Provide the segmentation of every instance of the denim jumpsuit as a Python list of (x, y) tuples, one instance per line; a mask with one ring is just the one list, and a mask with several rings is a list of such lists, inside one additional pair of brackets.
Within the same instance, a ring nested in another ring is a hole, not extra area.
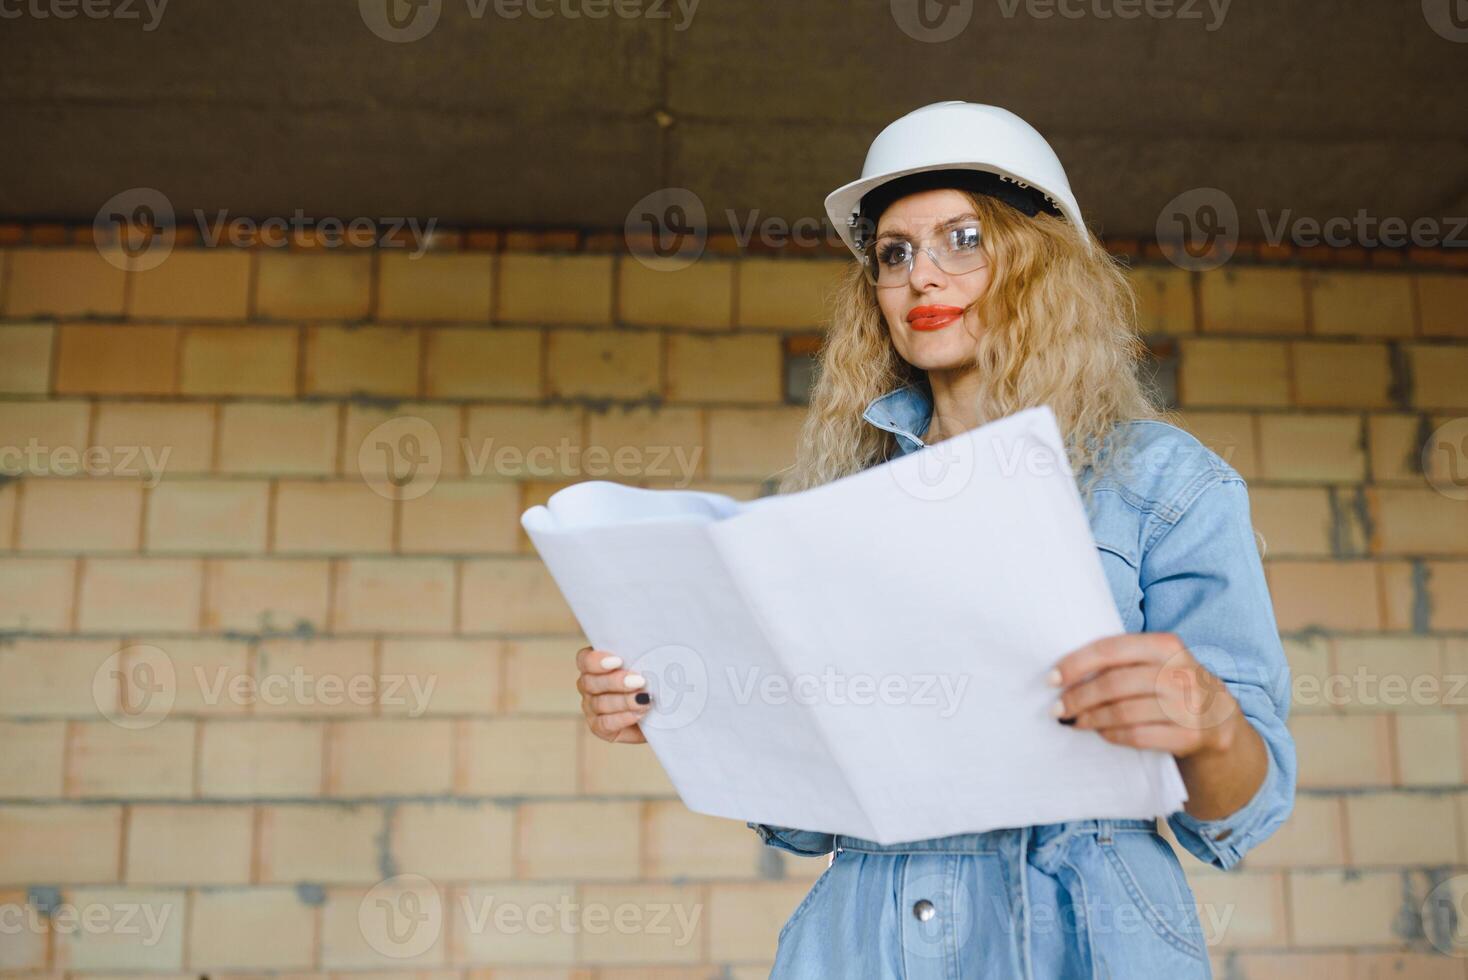
[[(973, 978), (1176, 980), (1212, 977), (1207, 950), (1191, 891), (1175, 854), (1153, 819), (1073, 821), (884, 845), (843, 835), (749, 823), (767, 845), (805, 856), (835, 855), (780, 931), (771, 978), (966, 980)], [(1086, 505), (1101, 561), (1127, 632), (1176, 632), (1199, 661), (1222, 680), (1268, 748), (1267, 774), (1253, 798), (1228, 817), (1202, 821), (1180, 810), (1166, 818), (1179, 844), (1202, 861), (1226, 870), (1283, 823), (1293, 808), (1296, 768), (1293, 740), (1286, 727), (1291, 684), (1251, 523), (1245, 482), (1230, 465), (1183, 430), (1161, 421), (1140, 420), (1121, 424), (1114, 466), (1103, 470)], [(932, 407), (926, 393), (906, 386), (872, 400), (863, 417), (894, 435), (902, 454), (920, 450)]]

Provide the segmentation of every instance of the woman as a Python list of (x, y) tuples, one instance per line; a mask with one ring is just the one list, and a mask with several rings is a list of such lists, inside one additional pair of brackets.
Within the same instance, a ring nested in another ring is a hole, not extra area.
[[(1039, 134), (1005, 109), (947, 101), (917, 110), (889, 125), (871, 146), (861, 179), (833, 192), (826, 205), (856, 257), (836, 300), (795, 465), (780, 490), (802, 490), (935, 443), (1023, 408), (1046, 404), (1056, 413), (1125, 632), (1068, 653), (1054, 664), (1055, 719), (1116, 744), (1173, 753), (1189, 793), (1185, 809), (1166, 818), (1181, 847), (1218, 868), (1230, 868), (1285, 820), (1294, 805), (1295, 759), (1287, 719), (1289, 679), (1239, 473), (1151, 406), (1135, 374), (1141, 352), (1128, 280), (1085, 228), (1058, 159)], [(772, 977), (1190, 978), (1211, 976), (1201, 921), (1177, 857), (1153, 820), (1084, 820), (885, 845), (840, 835), (750, 823), (767, 844), (799, 855), (834, 855), (780, 932)], [(643, 742), (638, 722), (652, 706), (640, 679), (607, 650), (578, 652), (583, 709), (595, 734), (615, 742)]]

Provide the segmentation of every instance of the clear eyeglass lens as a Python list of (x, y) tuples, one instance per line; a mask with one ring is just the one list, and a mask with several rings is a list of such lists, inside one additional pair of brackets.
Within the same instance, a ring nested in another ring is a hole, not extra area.
[[(945, 232), (935, 244), (926, 246), (940, 270), (948, 274), (962, 274), (974, 271), (984, 264), (981, 229), (977, 224), (957, 226)], [(867, 248), (868, 261), (866, 265), (868, 277), (878, 286), (892, 286), (905, 285), (909, 279), (914, 260), (914, 246), (909, 240), (898, 238), (884, 238)]]

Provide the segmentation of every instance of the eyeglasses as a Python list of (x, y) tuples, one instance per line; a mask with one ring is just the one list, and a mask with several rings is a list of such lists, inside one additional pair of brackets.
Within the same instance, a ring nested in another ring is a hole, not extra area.
[[(920, 248), (926, 251), (940, 270), (951, 275), (959, 275), (975, 271), (985, 265), (986, 257), (983, 251), (981, 228), (977, 220), (954, 226), (941, 233), (941, 239), (935, 247), (925, 238)], [(896, 237), (879, 238), (862, 249), (862, 263), (867, 279), (880, 289), (907, 285), (910, 279), (918, 251), (909, 240)]]

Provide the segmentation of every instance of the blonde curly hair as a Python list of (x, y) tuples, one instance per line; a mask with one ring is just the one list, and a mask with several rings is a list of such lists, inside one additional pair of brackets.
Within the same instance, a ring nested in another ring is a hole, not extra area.
[[(986, 195), (960, 191), (971, 201), (983, 229), (982, 244), (993, 270), (991, 282), (976, 305), (983, 328), (973, 358), (985, 379), (977, 408), (980, 425), (1026, 408), (1049, 404), (1066, 439), (1067, 457), (1085, 492), (1104, 469), (1113, 426), (1129, 419), (1167, 419), (1144, 388), (1136, 371), (1148, 355), (1136, 329), (1136, 298), (1124, 266), (1093, 238), (1089, 250), (1066, 220), (1043, 213), (1030, 217)], [(925, 372), (903, 361), (893, 345), (875, 291), (855, 259), (840, 280), (830, 302), (809, 409), (800, 432), (795, 463), (781, 471), (777, 492), (803, 491), (897, 456), (896, 437), (861, 418), (870, 400), (906, 384), (931, 394)]]

